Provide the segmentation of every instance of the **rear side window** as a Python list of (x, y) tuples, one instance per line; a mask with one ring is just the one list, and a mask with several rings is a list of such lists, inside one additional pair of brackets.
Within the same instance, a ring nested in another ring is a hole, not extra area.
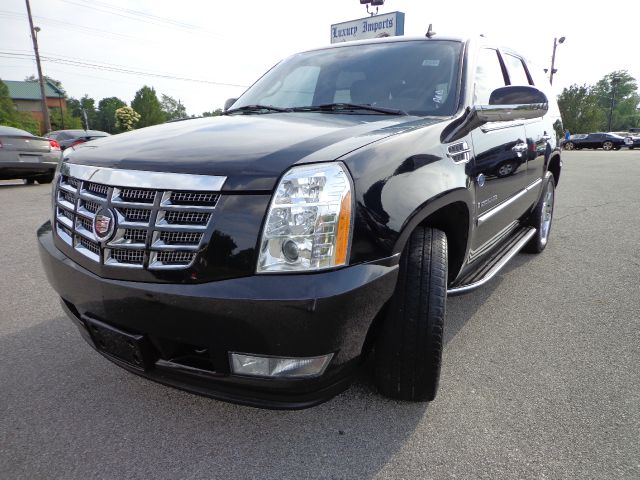
[(480, 105), (488, 105), (491, 93), (496, 89), (505, 86), (506, 84), (500, 60), (497, 51), (493, 49), (482, 49), (479, 51), (475, 79), (475, 88), (474, 103)]
[(512, 55), (508, 54), (504, 54), (503, 57), (509, 76), (511, 85), (530, 85), (529, 79), (523, 63), (521, 59)]

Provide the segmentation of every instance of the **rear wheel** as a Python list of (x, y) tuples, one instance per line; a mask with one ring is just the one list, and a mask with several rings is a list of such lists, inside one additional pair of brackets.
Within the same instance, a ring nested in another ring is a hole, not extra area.
[(52, 182), (54, 177), (54, 174), (48, 174), (44, 175), (41, 175), (35, 178), (39, 184), (48, 184)]
[(607, 151), (612, 150), (614, 147), (613, 143), (610, 141), (606, 141), (605, 143), (604, 141), (602, 148)]
[(392, 398), (416, 401), (430, 401), (434, 399), (437, 391), (440, 373), (447, 288), (447, 240), (443, 231), (419, 226), (412, 234), (402, 254), (397, 286), (375, 345), (375, 382), (381, 393)]
[(524, 250), (530, 253), (539, 253), (543, 251), (547, 245), (553, 217), (555, 194), (555, 183), (553, 175), (548, 175), (543, 188), (543, 192), (541, 197), (530, 217), (529, 224), (537, 229), (536, 233), (526, 245)]

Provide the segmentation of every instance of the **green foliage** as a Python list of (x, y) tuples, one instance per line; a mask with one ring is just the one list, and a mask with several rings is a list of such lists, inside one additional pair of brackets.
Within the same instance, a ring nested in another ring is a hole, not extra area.
[(98, 104), (97, 120), (96, 129), (108, 132), (109, 133), (118, 133), (121, 131), (116, 125), (116, 119), (115, 112), (120, 108), (126, 106), (126, 103), (117, 97), (108, 97), (102, 99)]
[(161, 97), (161, 106), (163, 111), (165, 115), (166, 120), (173, 120), (180, 119), (188, 117), (185, 106), (181, 104), (179, 100), (175, 100), (175, 99), (169, 96), (162, 94)]
[(8, 87), (0, 79), (0, 125), (10, 126), (28, 131), (36, 135), (40, 134), (40, 128), (38, 122), (29, 114), (17, 111), (15, 106), (9, 95)]
[(557, 99), (562, 115), (565, 128), (569, 129), (573, 133), (585, 133), (609, 130), (609, 117), (611, 113), (611, 131), (626, 131), (630, 128), (640, 126), (640, 98), (637, 81), (625, 70), (611, 72), (592, 86), (585, 85), (581, 86), (575, 85), (564, 89)]
[(49, 108), (49, 113), (52, 129), (52, 131), (66, 129), (78, 129), (83, 128), (82, 124), (81, 119), (72, 115), (68, 108), (62, 110), (62, 115), (60, 114), (61, 110), (58, 106), (54, 108)]
[(223, 114), (223, 113), (222, 109), (217, 109), (210, 112), (204, 112), (202, 113), (202, 117), (208, 117), (219, 116)]
[(124, 106), (115, 110), (115, 126), (118, 131), (128, 131), (133, 130), (138, 122), (140, 121), (141, 117), (134, 109), (128, 106)]
[(131, 102), (131, 106), (140, 116), (140, 120), (138, 124), (138, 128), (145, 127), (162, 123), (166, 121), (165, 113), (163, 111), (155, 91), (152, 87), (144, 86), (136, 92), (134, 100)]
[(597, 96), (592, 92), (593, 88), (586, 85), (579, 86), (574, 84), (570, 87), (564, 89), (558, 98), (558, 103), (562, 116), (564, 127), (572, 133), (587, 133), (602, 130), (603, 123), (606, 122), (606, 115), (599, 105)]
[[(95, 100), (86, 94), (79, 100), (74, 98), (70, 98), (67, 100), (67, 104), (72, 116), (80, 119), (82, 127), (80, 128), (92, 129), (96, 129), (99, 123), (97, 111), (95, 107)], [(86, 120), (89, 122), (86, 126), (84, 113), (86, 113)]]

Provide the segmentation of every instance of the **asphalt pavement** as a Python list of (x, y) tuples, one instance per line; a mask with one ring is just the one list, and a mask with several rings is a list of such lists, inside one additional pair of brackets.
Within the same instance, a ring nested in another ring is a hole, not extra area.
[(436, 479), (639, 479), (640, 470), (640, 150), (566, 152), (549, 247), (540, 255), (521, 254), (484, 289), (448, 301), (443, 369), (438, 399), (427, 405), (388, 400), (377, 394), (371, 380), (371, 365), (365, 365), (351, 389), (320, 406), (301, 411), (271, 411), (233, 405), (190, 394), (141, 379), (113, 365), (89, 348), (63, 312), (41, 269), (34, 230), (50, 215), (49, 187), (0, 181), (0, 479)]

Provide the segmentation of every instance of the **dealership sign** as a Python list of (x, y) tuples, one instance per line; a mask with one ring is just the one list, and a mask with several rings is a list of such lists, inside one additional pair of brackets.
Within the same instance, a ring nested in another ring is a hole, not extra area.
[(404, 34), (404, 20), (405, 14), (401, 12), (394, 12), (392, 13), (372, 16), (352, 21), (331, 25), (331, 43), (337, 43), (350, 41), (392, 36), (399, 36)]

